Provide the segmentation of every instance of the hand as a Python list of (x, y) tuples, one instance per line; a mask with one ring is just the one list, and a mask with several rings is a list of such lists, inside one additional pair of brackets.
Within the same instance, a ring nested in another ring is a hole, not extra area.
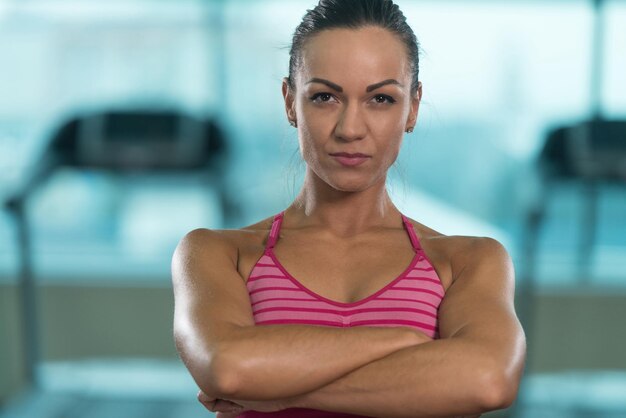
[(297, 404), (298, 396), (288, 398), (275, 400), (269, 400), (257, 401), (234, 399), (228, 400), (236, 405), (240, 405), (244, 408), (243, 411), (247, 410), (251, 410), (259, 412), (275, 412), (290, 408), (298, 407)]
[(210, 411), (218, 413), (218, 418), (234, 418), (242, 412), (244, 411), (243, 406), (226, 400), (215, 398), (214, 396), (205, 394), (201, 389), (196, 396), (202, 405)]
[(276, 400), (256, 401), (219, 399), (211, 395), (208, 395), (200, 390), (197, 396), (199, 401), (211, 412), (218, 412), (218, 418), (234, 418), (243, 412), (249, 410), (253, 410), (259, 412), (274, 412), (289, 408), (296, 407), (297, 397)]

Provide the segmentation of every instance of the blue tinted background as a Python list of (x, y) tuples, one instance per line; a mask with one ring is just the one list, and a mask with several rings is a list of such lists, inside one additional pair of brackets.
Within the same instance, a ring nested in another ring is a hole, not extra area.
[[(286, 123), (280, 81), (287, 73), (289, 39), (305, 11), (315, 5), (310, 1), (97, 1), (0, 1), (0, 202), (17, 191), (37, 164), (54, 130), (75, 113), (111, 108), (175, 109), (201, 117), (217, 117), (235, 156), (221, 175), (242, 209), (238, 224), (225, 225), (213, 185), (194, 173), (180, 173), (175, 176), (127, 176), (66, 168), (58, 171), (27, 201), (33, 244), (33, 269), (39, 285), (61, 288), (97, 286), (116, 288), (169, 289), (171, 254), (181, 236), (196, 227), (235, 228), (258, 221), (287, 207), (300, 188), (304, 164), (299, 157), (296, 131)], [(618, 119), (626, 116), (626, 2), (609, 0), (604, 7), (604, 56), (600, 87), (594, 90), (592, 75), (593, 4), (586, 1), (406, 1), (397, 1), (422, 45), (421, 72), (424, 94), (416, 131), (405, 138), (397, 167), (391, 169), (389, 182), (392, 198), (407, 215), (447, 235), (490, 235), (506, 245), (520, 273), (525, 269), (522, 247), (526, 217), (540, 186), (535, 163), (549, 129), (588, 118), (593, 111), (593, 98), (597, 93), (604, 116)], [(589, 272), (582, 282), (577, 273), (584, 195), (579, 186), (574, 184), (554, 190), (539, 242), (535, 278), (543, 295), (623, 295), (626, 288), (626, 189), (623, 184), (601, 186), (597, 236), (590, 255)], [(17, 225), (6, 211), (0, 211), (0, 285), (9, 293), (18, 281)], [(18, 303), (6, 296), (5, 319)], [(6, 383), (5, 397), (18, 392), (19, 386)], [(3, 361), (13, 363), (12, 349), (5, 349)], [(601, 357), (599, 346), (587, 354)]]

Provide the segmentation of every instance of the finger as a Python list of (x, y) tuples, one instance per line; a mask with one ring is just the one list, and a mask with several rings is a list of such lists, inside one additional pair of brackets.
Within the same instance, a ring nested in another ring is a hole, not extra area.
[(216, 402), (216, 406), (220, 407), (229, 408), (241, 408), (244, 406), (228, 400), (222, 399), (217, 399)]
[(213, 402), (208, 402), (200, 401), (201, 404), (208, 410), (212, 412), (217, 412), (215, 409), (215, 403)]
[(201, 390), (200, 390), (197, 395), (198, 400), (202, 402), (213, 402), (217, 399), (213, 397), (208, 395)]
[(210, 397), (205, 394), (201, 391), (200, 391), (197, 396), (198, 401), (207, 409), (212, 412), (216, 412), (215, 409), (215, 405), (217, 400)]
[(216, 399), (215, 401), (211, 402), (200, 401), (205, 408), (212, 412), (231, 413), (238, 414), (244, 410), (243, 406), (229, 401), (220, 399)]
[(213, 412), (217, 412), (212, 405), (208, 403), (200, 402), (208, 411)]
[(238, 413), (244, 410), (243, 406), (233, 402), (227, 400), (219, 399), (215, 402), (215, 407), (216, 411), (230, 413)]

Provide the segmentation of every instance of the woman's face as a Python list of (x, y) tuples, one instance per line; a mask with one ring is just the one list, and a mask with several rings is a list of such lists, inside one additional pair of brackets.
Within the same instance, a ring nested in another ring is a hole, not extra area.
[[(397, 158), (405, 130), (415, 125), (421, 94), (421, 82), (417, 94), (411, 97), (410, 92), (412, 77), (405, 47), (401, 40), (386, 29), (372, 26), (359, 29), (335, 29), (322, 31), (310, 39), (304, 46), (301, 66), (294, 79), (295, 91), (289, 89), (285, 78), (282, 83), (288, 119), (297, 121), (301, 154), (311, 171), (334, 188), (345, 191), (359, 191), (386, 177), (387, 171)], [(367, 154), (369, 158), (359, 165), (348, 167), (330, 154), (339, 152)]]

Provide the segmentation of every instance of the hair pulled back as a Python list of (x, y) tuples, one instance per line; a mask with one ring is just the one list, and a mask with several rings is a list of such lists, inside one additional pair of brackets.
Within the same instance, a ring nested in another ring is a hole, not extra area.
[(368, 26), (377, 26), (388, 30), (397, 35), (406, 47), (408, 60), (412, 74), (411, 95), (416, 94), (418, 88), (419, 62), (419, 43), (413, 31), (406, 21), (405, 17), (397, 5), (391, 0), (320, 0), (316, 7), (307, 11), (294, 33), (290, 51), (288, 82), (290, 89), (295, 90), (295, 82), (294, 77), (302, 62), (302, 52), (307, 41), (318, 33), (324, 30), (339, 28), (359, 29)]

